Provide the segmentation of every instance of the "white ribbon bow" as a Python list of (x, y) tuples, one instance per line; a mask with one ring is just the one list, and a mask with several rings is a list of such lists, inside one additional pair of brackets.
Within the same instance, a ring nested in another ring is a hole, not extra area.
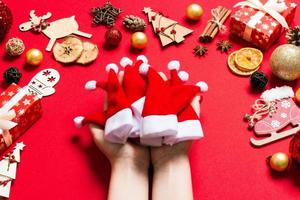
[(4, 136), (3, 137), (4, 142), (8, 147), (12, 142), (11, 135), (9, 134), (9, 130), (13, 128), (18, 124), (12, 121), (11, 121), (16, 115), (15, 110), (11, 110), (7, 112), (0, 113), (0, 135)]
[(253, 8), (264, 12), (269, 14), (271, 16), (280, 24), (285, 28), (288, 29), (289, 27), (289, 26), (285, 19), (280, 13), (281, 13), (288, 8), (285, 3), (286, 2), (279, 2), (276, 0), (269, 0), (264, 4), (263, 4), (258, 0), (245, 0), (247, 1), (240, 2), (234, 5), (234, 7), (243, 6), (248, 6)]

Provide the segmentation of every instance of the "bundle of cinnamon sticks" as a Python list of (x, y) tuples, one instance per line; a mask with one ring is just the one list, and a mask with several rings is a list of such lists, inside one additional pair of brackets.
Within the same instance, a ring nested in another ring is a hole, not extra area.
[(224, 23), (231, 13), (231, 10), (228, 9), (221, 6), (218, 6), (218, 7), (211, 11), (213, 16), (208, 22), (203, 32), (200, 36), (199, 38), (201, 42), (210, 42), (216, 35), (222, 27)]

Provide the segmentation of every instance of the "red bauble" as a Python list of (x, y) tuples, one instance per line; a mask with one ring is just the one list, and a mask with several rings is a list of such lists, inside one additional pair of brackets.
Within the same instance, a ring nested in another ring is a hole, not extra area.
[(12, 24), (12, 14), (10, 10), (3, 1), (0, 0), (0, 41), (2, 41), (9, 30)]
[(110, 28), (112, 29), (107, 30), (105, 34), (105, 41), (107, 45), (113, 46), (117, 46), (120, 42), (122, 38), (122, 34), (121, 33), (118, 29), (114, 28)]
[(289, 149), (290, 155), (293, 160), (299, 164), (300, 164), (300, 131), (298, 131), (294, 136), (292, 140), (290, 141), (290, 145)]

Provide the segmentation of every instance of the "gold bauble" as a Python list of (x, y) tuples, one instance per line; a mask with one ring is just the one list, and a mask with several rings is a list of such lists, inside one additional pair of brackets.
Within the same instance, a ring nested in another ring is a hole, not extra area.
[(30, 65), (36, 66), (40, 64), (42, 62), (43, 56), (42, 52), (40, 50), (36, 49), (31, 49), (27, 51), (26, 54), (26, 63)]
[(272, 69), (273, 74), (279, 78), (284, 80), (291, 81), (296, 79), (300, 77), (300, 48), (294, 45), (290, 44), (285, 44), (280, 46), (275, 49), (271, 56), (270, 63), (270, 65)]
[(132, 34), (131, 39), (131, 44), (134, 48), (138, 49), (142, 49), (146, 47), (148, 40), (146, 34), (142, 32), (136, 32)]
[(186, 15), (188, 19), (195, 20), (199, 20), (203, 14), (203, 10), (201, 6), (199, 4), (193, 3), (194, 4), (190, 4), (186, 9)]
[(271, 168), (276, 171), (280, 172), (284, 171), (288, 168), (289, 164), (289, 156), (288, 158), (287, 154), (280, 152), (273, 154), (270, 159), (269, 163)]

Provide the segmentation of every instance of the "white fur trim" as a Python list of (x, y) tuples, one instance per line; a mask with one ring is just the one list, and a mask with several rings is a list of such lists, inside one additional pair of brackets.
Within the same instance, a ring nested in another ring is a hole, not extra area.
[(148, 63), (148, 60), (146, 56), (144, 55), (140, 55), (139, 56), (138, 55), (136, 59), (137, 61), (140, 60), (144, 62), (142, 63)]
[(196, 84), (199, 88), (200, 87), (201, 92), (207, 92), (208, 90), (208, 86), (206, 82), (202, 81), (201, 81)]
[(97, 88), (96, 84), (98, 83), (94, 80), (92, 80), (87, 82), (86, 81), (85, 88), (87, 90), (95, 90)]
[[(119, 138), (121, 138), (121, 141), (125, 142), (127, 139), (130, 133), (130, 131), (133, 127), (133, 118), (132, 111), (130, 108), (126, 108), (121, 110), (112, 116), (107, 119), (105, 126), (105, 137), (109, 139), (110, 138), (115, 138), (113, 137), (115, 136)], [(113, 135), (115, 135), (114, 136), (110, 136)]]
[(126, 67), (128, 65), (132, 66), (133, 65), (133, 61), (127, 57), (123, 57), (120, 61), (120, 65), (123, 67)]
[(133, 120), (133, 127), (130, 131), (129, 137), (131, 138), (135, 138), (140, 136), (141, 129), (142, 119), (141, 117), (135, 117), (134, 115)]
[(141, 115), (141, 114), (143, 110), (145, 100), (145, 96), (137, 100), (133, 103), (131, 105), (134, 110), (134, 112), (140, 115)]
[(177, 135), (173, 136), (169, 136), (164, 138), (164, 144), (172, 145), (182, 141), (193, 140), (199, 139), (203, 137), (203, 132), (201, 124), (199, 120), (185, 120), (187, 121), (179, 122), (178, 125), (178, 130)]
[(168, 68), (169, 70), (173, 70), (174, 69), (178, 71), (180, 67), (180, 62), (177, 60), (173, 60), (168, 63)]
[(140, 142), (142, 145), (151, 146), (157, 147), (162, 146), (162, 141), (163, 141), (161, 137), (155, 138), (145, 138), (141, 137), (140, 140)]
[(142, 63), (139, 68), (139, 73), (145, 75), (147, 74), (149, 69), (150, 65), (146, 63)]
[(84, 119), (84, 117), (83, 116), (79, 116), (77, 117), (76, 117), (73, 119), (74, 123), (77, 128), (81, 128), (82, 126), (82, 122)]
[(178, 74), (179, 78), (184, 82), (188, 81), (189, 77), (189, 74), (185, 71), (180, 71)]
[(108, 73), (111, 69), (115, 71), (115, 73), (118, 73), (118, 67), (115, 63), (111, 63), (106, 66), (106, 70)]
[(144, 117), (142, 123), (142, 137), (146, 137), (149, 138), (167, 136), (172, 135), (176, 135), (178, 127), (176, 126), (178, 125), (177, 116), (172, 114), (168, 114), (170, 115), (152, 115)]
[(261, 98), (268, 102), (281, 99), (290, 97), (294, 97), (294, 93), (292, 88), (288, 86), (283, 86), (281, 87), (276, 87), (269, 90), (264, 91), (261, 96)]

